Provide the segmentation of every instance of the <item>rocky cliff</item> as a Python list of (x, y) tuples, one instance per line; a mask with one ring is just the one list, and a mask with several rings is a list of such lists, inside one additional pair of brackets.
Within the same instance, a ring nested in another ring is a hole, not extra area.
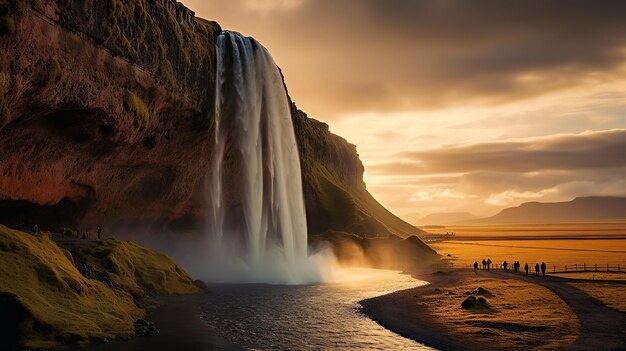
[[(222, 30), (217, 23), (193, 17), (184, 7), (172, 7), (170, 0), (61, 0), (15, 0), (0, 2), (0, 222), (13, 225), (38, 223), (46, 225), (103, 225), (138, 222), (171, 228), (191, 228), (202, 222), (205, 211), (206, 175), (212, 152), (211, 132), (214, 118), (215, 38)], [(362, 180), (363, 168), (353, 144), (329, 132), (327, 125), (309, 118), (294, 106), (293, 119), (301, 154), (307, 213), (310, 233), (348, 232), (362, 237), (407, 236), (421, 231), (391, 214), (368, 193)]]

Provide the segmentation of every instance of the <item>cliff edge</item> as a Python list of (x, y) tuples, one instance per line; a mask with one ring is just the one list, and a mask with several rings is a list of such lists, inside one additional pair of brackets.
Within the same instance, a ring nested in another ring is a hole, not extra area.
[[(138, 223), (176, 230), (196, 228), (206, 212), (206, 171), (211, 164), (215, 90), (215, 40), (221, 29), (217, 23), (195, 17), (192, 11), (169, 0), (131, 0), (87, 1), (16, 0), (0, 3), (0, 168), (0, 223), (13, 225), (38, 223), (43, 226), (106, 225)], [(293, 119), (301, 156), (309, 233), (317, 234), (339, 231), (365, 238), (414, 235), (422, 232), (390, 213), (369, 194), (362, 179), (363, 167), (354, 146), (329, 131), (327, 125), (310, 118), (293, 106)]]

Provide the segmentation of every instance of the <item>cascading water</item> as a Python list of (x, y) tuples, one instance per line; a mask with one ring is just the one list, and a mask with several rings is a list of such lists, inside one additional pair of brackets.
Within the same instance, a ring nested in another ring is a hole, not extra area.
[(254, 39), (232, 32), (225, 32), (217, 38), (216, 110), (214, 161), (210, 174), (210, 233), (211, 259), (208, 280), (283, 283), (302, 283), (322, 280), (321, 257), (307, 257), (307, 228), (298, 149), (293, 128), (290, 104), (280, 71), (267, 50)]

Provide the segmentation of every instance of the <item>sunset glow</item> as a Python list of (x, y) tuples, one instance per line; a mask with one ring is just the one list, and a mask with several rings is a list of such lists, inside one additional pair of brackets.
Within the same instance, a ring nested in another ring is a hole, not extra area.
[[(315, 1), (311, 0), (254, 2), (242, 0), (223, 2), (184, 1), (205, 18), (218, 20), (225, 29), (235, 28), (264, 42), (282, 69), (291, 95), (302, 110), (330, 125), (331, 130), (355, 144), (366, 169), (368, 189), (382, 204), (412, 223), (428, 214), (442, 212), (469, 212), (478, 216), (490, 216), (503, 208), (529, 201), (568, 201), (578, 196), (599, 195), (626, 196), (626, 155), (624, 146), (626, 119), (626, 27), (619, 15), (621, 4), (575, 2), (566, 7), (557, 3), (525, 2), (509, 7), (497, 2), (479, 2), (470, 6), (462, 2), (368, 1)], [(598, 164), (572, 162), (565, 168), (559, 167), (560, 157), (548, 163), (529, 160), (524, 168), (514, 167), (520, 160), (516, 157), (502, 157), (487, 166), (479, 160), (492, 147), (508, 145), (507, 153), (535, 146), (539, 152), (532, 157), (561, 152), (559, 141), (565, 137), (578, 157), (607, 160)], [(587, 145), (591, 135), (608, 142), (601, 152)], [(484, 151), (468, 159), (463, 150), (479, 147)], [(433, 157), (444, 157), (446, 164), (431, 168)]]

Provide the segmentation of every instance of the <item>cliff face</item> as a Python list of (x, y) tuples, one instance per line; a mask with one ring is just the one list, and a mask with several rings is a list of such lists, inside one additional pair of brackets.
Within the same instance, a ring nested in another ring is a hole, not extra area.
[(419, 234), (423, 232), (395, 216), (374, 199), (367, 190), (363, 178), (364, 168), (357, 154), (356, 147), (339, 136), (330, 133), (328, 125), (310, 118), (293, 106), (294, 127), (300, 150), (305, 198), (308, 219), (309, 233), (318, 234), (326, 234), (330, 232), (344, 232), (367, 238), (385, 237), (393, 234), (402, 237)]
[[(198, 19), (172, 8), (170, 0), (137, 0), (83, 1), (19, 0), (0, 4), (0, 223), (59, 225), (102, 225), (136, 221), (174, 228), (190, 228), (201, 222), (205, 207), (206, 173), (211, 158), (215, 68), (215, 39), (221, 29), (216, 23)], [(293, 107), (294, 124), (301, 153), (309, 232), (345, 231), (365, 237), (416, 234), (420, 232), (391, 214), (370, 196), (362, 180), (363, 168), (354, 146), (330, 132), (325, 124), (311, 119)]]

